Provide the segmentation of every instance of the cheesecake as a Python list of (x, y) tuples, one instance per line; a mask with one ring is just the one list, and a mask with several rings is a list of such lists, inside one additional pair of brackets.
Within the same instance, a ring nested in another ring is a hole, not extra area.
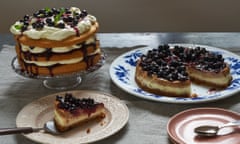
[(135, 76), (135, 80), (138, 86), (144, 90), (155, 94), (176, 97), (193, 97), (197, 96), (191, 93), (191, 86), (192, 82), (205, 86), (209, 86), (218, 89), (223, 89), (231, 84), (232, 77), (230, 73), (230, 69), (229, 65), (225, 61), (221, 54), (217, 54), (209, 51), (202, 47), (190, 48), (181, 46), (177, 46), (171, 47), (168, 45), (160, 45), (159, 47), (148, 51), (147, 53), (142, 55), (137, 61)]
[(80, 125), (82, 125), (86, 122), (90, 121), (94, 119), (99, 118), (101, 119), (105, 117), (105, 112), (106, 114), (105, 108), (103, 103), (96, 102), (94, 99), (90, 98), (78, 98), (74, 97), (71, 93), (66, 93), (65, 96), (56, 96), (56, 98), (54, 102), (54, 119), (56, 127), (60, 132), (63, 132), (71, 129)]

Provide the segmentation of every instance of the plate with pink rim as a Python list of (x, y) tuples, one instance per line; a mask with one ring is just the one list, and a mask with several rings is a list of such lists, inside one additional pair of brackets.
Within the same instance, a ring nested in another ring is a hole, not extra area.
[(240, 141), (240, 128), (238, 127), (231, 127), (222, 129), (218, 132), (218, 136), (214, 137), (203, 137), (199, 136), (195, 133), (194, 132), (194, 128), (199, 127), (197, 126), (210, 125), (217, 126), (225, 123), (235, 121), (240, 119), (240, 114), (236, 112), (225, 109), (219, 108), (207, 107), (204, 107), (200, 108), (195, 108), (186, 110), (179, 113), (170, 118), (167, 125), (167, 131), (170, 139), (173, 143), (178, 144), (238, 144)]
[(96, 91), (78, 90), (74, 91), (68, 91), (52, 94), (41, 98), (32, 102), (24, 107), (18, 114), (16, 119), (16, 123), (17, 127), (35, 127), (33, 128), (43, 127), (44, 123), (48, 121), (53, 119), (54, 113), (54, 101), (57, 95), (64, 96), (65, 93), (72, 93), (74, 97), (81, 98), (93, 98), (96, 102), (100, 102), (104, 104), (106, 111), (105, 118), (98, 120), (100, 119), (93, 120), (70, 130), (60, 135), (53, 135), (46, 133), (42, 132), (38, 132), (29, 134), (24, 134), (24, 136), (33, 141), (41, 143), (62, 144), (90, 143), (98, 141), (108, 137), (116, 133), (120, 130), (127, 124), (129, 117), (129, 112), (127, 107), (122, 101), (115, 97), (109, 94)]
[(240, 56), (226, 50), (219, 48), (211, 46), (194, 44), (169, 44), (170, 48), (176, 45), (181, 46), (193, 48), (196, 47), (201, 47), (205, 48), (211, 52), (221, 54), (225, 60), (225, 62), (229, 64), (230, 68), (230, 72), (233, 78), (231, 83), (226, 89), (222, 90), (215, 90), (210, 87), (205, 87), (192, 83), (191, 88), (192, 94), (196, 94), (198, 97), (190, 98), (184, 98), (168, 97), (163, 95), (159, 95), (153, 94), (143, 90), (136, 84), (135, 80), (135, 76), (136, 62), (141, 55), (147, 53), (147, 51), (153, 49), (152, 47), (148, 47), (131, 50), (121, 55), (114, 60), (111, 65), (109, 70), (111, 79), (118, 87), (127, 92), (133, 95), (144, 99), (156, 101), (160, 102), (177, 103), (195, 103), (215, 101), (221, 99), (232, 96), (234, 94), (240, 91)]

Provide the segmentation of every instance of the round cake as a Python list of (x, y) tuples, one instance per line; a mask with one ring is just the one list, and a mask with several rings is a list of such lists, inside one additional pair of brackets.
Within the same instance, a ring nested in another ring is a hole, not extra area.
[(18, 62), (22, 70), (22, 71), (26, 72), (31, 75), (35, 75), (52, 76), (72, 73), (81, 71), (86, 70), (91, 67), (95, 65), (100, 61), (101, 57), (101, 50), (99, 44), (99, 42), (96, 37), (96, 33), (99, 27), (99, 25), (96, 19), (93, 15), (88, 14), (87, 10), (81, 10), (75, 7), (71, 7), (69, 8), (47, 8), (39, 10), (31, 15), (25, 15), (21, 20), (17, 21), (11, 26), (10, 31), (14, 35), (16, 42), (16, 50)]
[(223, 89), (231, 84), (232, 77), (230, 73), (230, 69), (228, 64), (224, 60), (221, 54), (214, 53), (209, 51), (202, 47), (190, 48), (179, 46), (170, 47), (169, 45), (160, 45), (158, 48), (150, 50), (145, 54), (142, 55), (137, 62), (135, 75), (135, 79), (137, 83), (142, 89), (155, 94), (168, 96), (179, 97), (196, 97), (197, 95), (191, 93), (191, 81), (205, 86), (210, 86), (216, 89)]

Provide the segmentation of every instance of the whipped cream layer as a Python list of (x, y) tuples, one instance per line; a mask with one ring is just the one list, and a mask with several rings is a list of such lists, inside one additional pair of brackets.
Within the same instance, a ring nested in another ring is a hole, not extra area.
[[(75, 25), (71, 24), (65, 20), (64, 22), (64, 18), (69, 17), (73, 18), (77, 15), (80, 15), (84, 13), (80, 10), (81, 9), (75, 7), (71, 7), (68, 12), (67, 14), (63, 13), (63, 12), (59, 14), (41, 18), (36, 17), (32, 16), (29, 17), (29, 20), (25, 21), (21, 20), (16, 22), (10, 28), (11, 33), (15, 35), (20, 35), (22, 34), (27, 36), (32, 39), (46, 39), (60, 41), (71, 36), (72, 36), (87, 32), (97, 21), (95, 16), (88, 14), (84, 14), (87, 15), (80, 18), (75, 21)], [(33, 28), (37, 26), (35, 25), (37, 21), (42, 21), (39, 23), (43, 23), (46, 24), (39, 28)], [(54, 26), (49, 26), (48, 21), (52, 22), (53, 25), (56, 25)], [(60, 24), (64, 24), (64, 28), (60, 26)], [(46, 11), (48, 10), (47, 8)]]
[[(72, 45), (68, 47), (58, 47), (50, 48), (52, 52), (57, 53), (64, 53), (69, 52), (75, 49), (79, 49), (82, 48), (82, 44), (74, 44), (76, 45)], [(36, 54), (43, 53), (47, 51), (49, 49), (45, 48), (37, 47), (33, 47), (21, 44), (21, 50), (24, 52), (28, 52)], [(90, 44), (94, 44), (96, 41), (95, 37), (92, 37), (88, 39), (84, 42), (85, 45)]]
[[(78, 57), (80, 58), (75, 58), (63, 60), (55, 61), (46, 61), (42, 62), (38, 61), (32, 61), (24, 59), (23, 59), (25, 63), (30, 64), (34, 64), (38, 66), (43, 66), (47, 67), (48, 66), (52, 66), (58, 64), (72, 64), (80, 62), (84, 60), (84, 58), (82, 57)], [(101, 53), (100, 49), (96, 49), (96, 50), (88, 55), (89, 56), (90, 56)]]

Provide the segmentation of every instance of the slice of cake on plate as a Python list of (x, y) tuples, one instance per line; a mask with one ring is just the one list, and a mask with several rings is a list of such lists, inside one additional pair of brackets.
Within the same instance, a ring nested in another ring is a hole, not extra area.
[(104, 118), (105, 116), (105, 108), (103, 103), (99, 103), (94, 100), (95, 99), (89, 98), (78, 98), (74, 97), (71, 93), (66, 93), (65, 96), (56, 96), (56, 99), (54, 103), (54, 118), (55, 124), (58, 130), (62, 132), (68, 130), (84, 123), (85, 122), (92, 120), (96, 118)]

